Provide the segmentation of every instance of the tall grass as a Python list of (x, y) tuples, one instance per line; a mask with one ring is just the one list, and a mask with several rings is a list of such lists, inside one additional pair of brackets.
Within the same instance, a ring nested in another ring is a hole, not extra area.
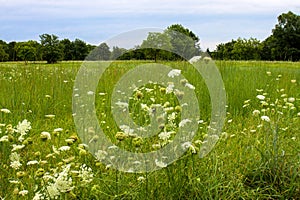
[[(0, 112), (0, 136), (3, 140), (0, 144), (0, 199), (32, 199), (40, 194), (46, 198), (55, 197), (62, 199), (238, 199), (295, 199), (300, 196), (299, 157), (300, 142), (299, 138), (300, 116), (300, 63), (285, 62), (258, 62), (216, 61), (225, 85), (227, 96), (227, 117), (221, 138), (213, 150), (205, 157), (201, 159), (190, 150), (174, 163), (158, 171), (134, 174), (121, 172), (103, 164), (92, 156), (78, 138), (72, 116), (72, 106), (73, 84), (81, 63), (75, 62), (65, 62), (52, 65), (42, 64), (0, 63), (0, 109), (8, 109), (12, 113)], [(102, 93), (106, 95), (96, 97), (97, 115), (107, 116), (103, 128), (109, 126), (107, 133), (118, 146), (130, 149), (132, 145), (136, 148), (133, 138), (123, 141), (114, 136), (121, 130), (114, 123), (109, 113), (110, 94), (114, 85), (124, 73), (144, 62), (130, 61), (114, 62), (99, 82), (97, 93)], [(195, 92), (199, 101), (200, 116), (203, 121), (199, 125), (197, 135), (192, 144), (197, 151), (201, 146), (201, 142), (206, 135), (210, 117), (210, 98), (205, 83), (191, 66), (183, 62), (164, 62), (163, 64), (182, 70), (182, 74), (196, 87)], [(21, 141), (19, 140), (18, 123), (25, 119), (31, 122), (31, 128)], [(20, 155), (19, 161), (22, 165), (18, 168), (13, 168), (11, 155), (15, 152)], [(58, 191), (56, 196), (49, 194), (59, 181), (67, 188)], [(20, 149), (12, 152), (14, 145), (20, 145)], [(264, 100), (258, 99), (257, 95), (265, 96)], [(37, 163), (28, 165), (28, 161), (37, 161)], [(265, 120), (262, 116), (268, 116), (271, 121)], [(149, 144), (160, 140), (154, 138)], [(146, 148), (142, 151), (150, 150)]]

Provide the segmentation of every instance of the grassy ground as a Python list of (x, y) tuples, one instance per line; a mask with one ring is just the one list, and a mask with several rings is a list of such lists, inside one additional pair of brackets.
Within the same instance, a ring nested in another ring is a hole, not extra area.
[[(146, 173), (127, 173), (119, 171), (96, 160), (78, 137), (73, 119), (72, 102), (74, 81), (81, 64), (80, 62), (65, 62), (52, 65), (41, 63), (32, 64), (16, 63), (0, 63), (0, 191), (0, 199), (40, 199), (44, 198), (75, 199), (275, 199), (297, 199), (300, 195), (300, 84), (300, 63), (284, 62), (258, 62), (216, 61), (224, 82), (227, 95), (227, 118), (220, 138), (214, 149), (205, 157), (200, 159), (197, 153), (206, 136), (210, 119), (210, 97), (204, 82), (190, 65), (182, 62), (163, 62), (176, 69), (181, 69), (182, 73), (195, 88), (195, 93), (199, 102), (200, 116), (196, 137), (186, 153), (175, 162), (160, 170)], [(116, 145), (122, 148), (139, 152), (154, 151), (153, 143), (163, 146), (173, 141), (173, 136), (165, 140), (158, 136), (145, 140), (135, 136), (129, 136), (126, 132), (115, 125), (109, 111), (110, 94), (117, 81), (129, 70), (144, 62), (115, 62), (99, 81), (96, 98), (97, 115), (103, 122), (101, 126)], [(152, 97), (159, 104), (169, 103), (168, 108), (176, 107), (178, 102), (173, 94), (164, 94), (166, 88), (160, 85), (152, 84), (133, 92), (129, 110), (136, 123), (147, 124), (148, 116), (140, 106), (140, 102), (149, 106)], [(175, 118), (168, 121), (163, 130), (177, 132), (180, 120), (181, 106), (167, 114), (174, 114)], [(93, 134), (92, 126), (87, 132)]]

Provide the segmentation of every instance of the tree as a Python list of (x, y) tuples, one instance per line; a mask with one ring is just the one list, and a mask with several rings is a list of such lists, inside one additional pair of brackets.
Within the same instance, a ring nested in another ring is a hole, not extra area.
[(171, 43), (173, 48), (173, 52), (184, 57), (185, 59), (189, 59), (193, 57), (194, 56), (199, 55), (200, 51), (200, 45), (198, 36), (188, 29), (179, 24), (175, 24), (170, 26), (165, 30), (165, 33), (169, 35), (171, 40)]
[(9, 56), (6, 52), (5, 50), (5, 46), (2, 44), (0, 44), (0, 60), (1, 62), (6, 61), (8, 60)]
[(120, 59), (120, 55), (121, 57), (127, 50), (123, 48), (120, 48), (116, 46), (114, 46), (112, 52), (111, 51), (111, 56), (110, 58), (111, 60)]
[(105, 43), (101, 43), (99, 46), (95, 47), (87, 57), (86, 59), (89, 60), (109, 60), (110, 58), (111, 53), (109, 49), (109, 46)]
[(76, 41), (72, 42), (74, 49), (74, 59), (77, 60), (84, 60), (88, 54), (89, 52), (88, 46), (87, 46), (85, 42), (79, 39), (75, 39), (75, 40)]
[(74, 60), (74, 44), (68, 39), (64, 39), (60, 41), (59, 44), (62, 51), (62, 60)]
[(294, 61), (300, 59), (300, 16), (293, 13), (293, 12), (289, 11), (288, 13), (284, 13), (279, 16), (278, 17), (278, 24), (276, 24), (274, 29), (272, 30), (273, 36), (273, 43), (274, 41), (273, 48), (275, 50), (280, 49), (280, 51), (276, 51), (276, 53), (278, 53), (277, 57), (282, 60), (290, 60)]
[(58, 37), (58, 36), (51, 34), (53, 35), (47, 34), (42, 34), (44, 35), (40, 35), (40, 39), (42, 47), (42, 54), (43, 59), (47, 61), (47, 63), (55, 63), (61, 59), (62, 57), (62, 52), (60, 48)]
[(36, 61), (37, 59), (37, 55), (39, 46), (38, 42), (30, 40), (26, 42), (23, 42), (17, 43), (17, 57), (18, 57), (26, 63), (29, 61)]
[(150, 59), (154, 59), (156, 63), (158, 57), (165, 58), (170, 57), (172, 49), (171, 39), (170, 38), (167, 34), (163, 33), (154, 32), (150, 32), (147, 37), (147, 39), (142, 42), (141, 48), (145, 49), (146, 55), (148, 55)]

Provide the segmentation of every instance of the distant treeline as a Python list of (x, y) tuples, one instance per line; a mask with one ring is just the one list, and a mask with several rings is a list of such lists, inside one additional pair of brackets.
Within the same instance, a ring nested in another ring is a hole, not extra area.
[[(40, 35), (40, 41), (35, 41), (31, 40), (24, 42), (11, 42), (7, 43), (0, 39), (0, 61), (45, 61), (52, 63), (63, 60), (112, 60), (116, 59), (123, 60), (129, 60), (133, 59), (144, 60), (175, 60), (188, 59), (196, 55), (199, 55), (201, 51), (200, 46), (199, 37), (187, 28), (179, 24), (170, 25), (163, 33), (149, 33), (148, 37), (138, 46), (133, 49), (126, 49), (115, 46), (111, 50), (105, 42), (97, 46), (91, 45), (79, 39), (72, 41), (68, 39), (59, 40), (57, 35), (46, 34)], [(278, 15), (278, 22), (275, 26), (270, 36), (263, 41), (253, 38), (247, 39), (243, 38), (239, 38), (226, 43), (218, 44), (216, 50), (211, 52), (207, 49), (206, 51), (211, 55), (213, 59), (232, 60), (267, 60), (300, 61), (300, 16), (290, 12)]]

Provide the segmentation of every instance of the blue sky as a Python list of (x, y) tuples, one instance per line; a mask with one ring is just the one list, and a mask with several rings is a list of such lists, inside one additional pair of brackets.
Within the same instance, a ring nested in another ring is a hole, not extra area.
[(4, 40), (8, 42), (12, 41), (39, 40), (39, 35), (45, 33), (58, 35), (60, 39), (67, 38), (72, 39), (79, 38), (91, 44), (97, 45), (119, 34), (136, 29), (145, 28), (157, 28), (164, 29), (168, 26), (175, 23), (179, 23), (191, 30), (199, 36), (202, 49), (210, 48), (214, 49), (217, 44), (226, 42), (239, 37), (246, 38), (254, 37), (262, 40), (269, 36), (277, 21), (277, 16), (284, 12), (291, 11), (300, 15), (300, 0), (134, 0), (98, 0), (98, 1), (86, 0), (0, 0), (0, 39)]

